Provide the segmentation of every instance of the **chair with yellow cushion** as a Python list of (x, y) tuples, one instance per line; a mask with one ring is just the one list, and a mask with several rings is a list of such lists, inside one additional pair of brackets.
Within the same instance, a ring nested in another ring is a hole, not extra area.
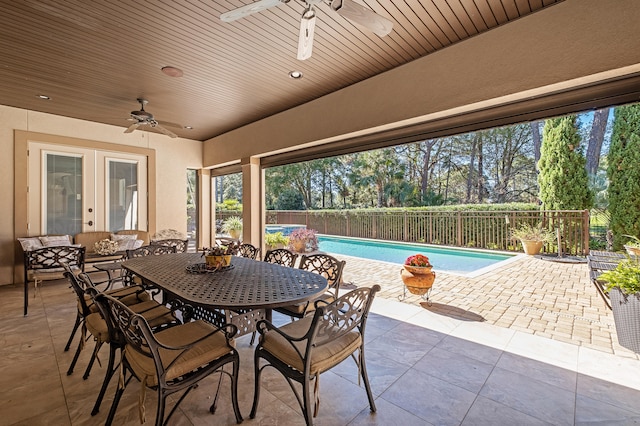
[[(111, 336), (104, 318), (97, 305), (93, 301), (92, 295), (99, 294), (99, 290), (95, 287), (87, 274), (82, 273), (76, 277), (71, 271), (65, 271), (65, 275), (69, 281), (77, 296), (78, 312), (82, 314), (81, 325), (81, 335), (78, 347), (66, 375), (72, 375), (76, 362), (88, 339), (87, 332), (93, 337), (95, 344), (89, 363), (86, 368), (83, 379), (88, 378), (99, 351), (105, 343), (109, 344), (109, 359), (102, 387), (95, 404), (92, 415), (97, 413), (106, 388), (114, 372), (116, 350), (123, 346), (117, 337)], [(133, 310), (145, 316), (150, 323), (157, 328), (162, 328), (181, 323), (174, 314), (175, 306), (170, 308), (152, 300), (142, 287), (128, 287), (120, 289), (115, 289), (110, 291), (111, 296), (130, 306)], [(70, 268), (65, 264), (65, 269)]]
[[(260, 337), (254, 356), (255, 387), (253, 404), (250, 417), (255, 418), (259, 401), (260, 377), (263, 370), (269, 366), (273, 367), (285, 377), (295, 395), (302, 410), (307, 425), (311, 425), (319, 407), (319, 382), (320, 374), (329, 370), (351, 356), (355, 359), (367, 393), (371, 412), (376, 411), (366, 369), (364, 347), (364, 336), (367, 317), (376, 292), (380, 290), (380, 286), (375, 285), (371, 288), (359, 288), (343, 295), (332, 303), (326, 305), (324, 301), (316, 302), (314, 314), (278, 328), (264, 319), (257, 324)], [(293, 385), (292, 380), (302, 385), (302, 398)], [(313, 390), (314, 400), (312, 405), (310, 385), (314, 379), (316, 383)], [(267, 361), (261, 368), (261, 360)], [(355, 352), (359, 352), (356, 360)]]
[[(123, 368), (123, 378), (116, 391), (106, 424), (112, 424), (122, 394), (133, 377), (140, 381), (142, 386), (139, 406), (141, 423), (145, 421), (144, 394), (146, 387), (156, 391), (158, 400), (155, 425), (166, 424), (184, 398), (197, 386), (198, 382), (213, 373), (219, 371), (231, 377), (231, 396), (233, 408), (237, 423), (243, 420), (239, 410), (237, 395), (237, 389), (239, 366), (239, 355), (234, 346), (232, 340), (238, 329), (230, 324), (221, 329), (200, 319), (157, 332), (153, 331), (147, 320), (111, 296), (101, 294), (95, 298), (108, 315), (107, 324), (111, 330), (117, 330), (124, 338), (126, 345), (122, 351), (121, 368)], [(169, 413), (165, 418), (165, 408), (167, 397), (178, 392), (183, 392)], [(232, 364), (231, 374), (222, 368), (228, 364)], [(215, 412), (215, 400), (210, 409), (211, 414)]]
[(325, 254), (312, 254), (310, 255), (302, 255), (299, 266), (299, 268), (322, 275), (328, 280), (328, 288), (326, 292), (313, 300), (295, 305), (291, 305), (274, 309), (277, 311), (293, 318), (301, 318), (314, 309), (314, 301), (321, 299), (329, 303), (333, 302), (338, 296), (339, 288), (342, 278), (342, 273), (346, 263), (345, 261), (341, 261), (332, 256)]

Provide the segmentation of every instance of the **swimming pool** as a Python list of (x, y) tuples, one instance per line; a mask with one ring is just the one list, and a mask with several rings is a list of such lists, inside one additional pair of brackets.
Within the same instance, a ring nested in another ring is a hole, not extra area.
[(407, 257), (417, 253), (427, 255), (435, 270), (462, 274), (477, 273), (485, 268), (491, 267), (501, 262), (513, 259), (516, 255), (489, 252), (485, 251), (454, 248), (448, 248), (426, 245), (340, 237), (319, 236), (319, 250), (326, 252), (394, 263), (403, 264)]
[(280, 224), (276, 225), (265, 225), (265, 233), (267, 234), (271, 233), (282, 232), (284, 236), (288, 236), (296, 229), (302, 228), (306, 228), (306, 225), (294, 224), (290, 225), (286, 224)]

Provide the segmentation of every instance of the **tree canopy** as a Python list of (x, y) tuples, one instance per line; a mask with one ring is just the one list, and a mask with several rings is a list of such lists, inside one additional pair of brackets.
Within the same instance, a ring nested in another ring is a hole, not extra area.
[(544, 209), (553, 210), (579, 210), (592, 208), (593, 200), (592, 192), (588, 186), (588, 176), (586, 168), (586, 162), (582, 149), (581, 139), (577, 124), (577, 119), (575, 115), (570, 115), (562, 117), (547, 119), (544, 126), (541, 154), (538, 164), (539, 171), (538, 180), (540, 191), (540, 199)]
[(640, 106), (636, 104), (616, 108), (614, 114), (614, 123), (608, 159), (607, 173), (609, 181), (608, 198), (609, 198), (610, 228), (614, 234), (614, 248), (618, 248), (630, 238), (623, 236), (626, 235), (640, 236)]

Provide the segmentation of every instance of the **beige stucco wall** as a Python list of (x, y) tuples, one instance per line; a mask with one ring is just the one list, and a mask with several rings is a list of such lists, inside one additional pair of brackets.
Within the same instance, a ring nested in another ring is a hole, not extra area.
[(217, 166), (242, 158), (262, 155), (298, 145), (312, 145), (402, 125), (428, 121), (440, 117), (493, 105), (577, 86), (593, 81), (640, 71), (640, 41), (638, 26), (640, 19), (640, 5), (637, 0), (567, 0), (561, 3), (367, 80), (303, 105), (232, 131), (204, 142), (204, 166)]
[(202, 168), (202, 142), (179, 138), (173, 139), (166, 136), (153, 133), (138, 131), (128, 134), (123, 133), (125, 127), (117, 127), (4, 106), (0, 107), (0, 175), (1, 180), (0, 191), (0, 265), (0, 285), (13, 282), (13, 266), (16, 261), (15, 256), (14, 213), (16, 209), (14, 202), (14, 131), (19, 130), (86, 140), (89, 146), (94, 142), (100, 142), (151, 149), (155, 151), (156, 164), (155, 173), (150, 178), (155, 179), (156, 193), (154, 206), (149, 206), (156, 211), (155, 229), (173, 228), (186, 233), (186, 168), (198, 169)]

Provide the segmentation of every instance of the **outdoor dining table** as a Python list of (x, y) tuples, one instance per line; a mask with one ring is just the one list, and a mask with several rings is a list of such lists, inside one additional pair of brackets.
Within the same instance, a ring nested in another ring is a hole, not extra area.
[(264, 317), (271, 320), (271, 309), (304, 302), (314, 299), (328, 288), (327, 280), (319, 274), (295, 268), (286, 267), (276, 264), (233, 256), (230, 267), (216, 271), (207, 270), (203, 267), (204, 259), (200, 253), (179, 253), (135, 258), (122, 262), (122, 268), (140, 277), (145, 284), (162, 290), (166, 299), (176, 298), (195, 307), (195, 318), (201, 318), (220, 326), (230, 322), (238, 326), (240, 335), (254, 331), (256, 321)]

